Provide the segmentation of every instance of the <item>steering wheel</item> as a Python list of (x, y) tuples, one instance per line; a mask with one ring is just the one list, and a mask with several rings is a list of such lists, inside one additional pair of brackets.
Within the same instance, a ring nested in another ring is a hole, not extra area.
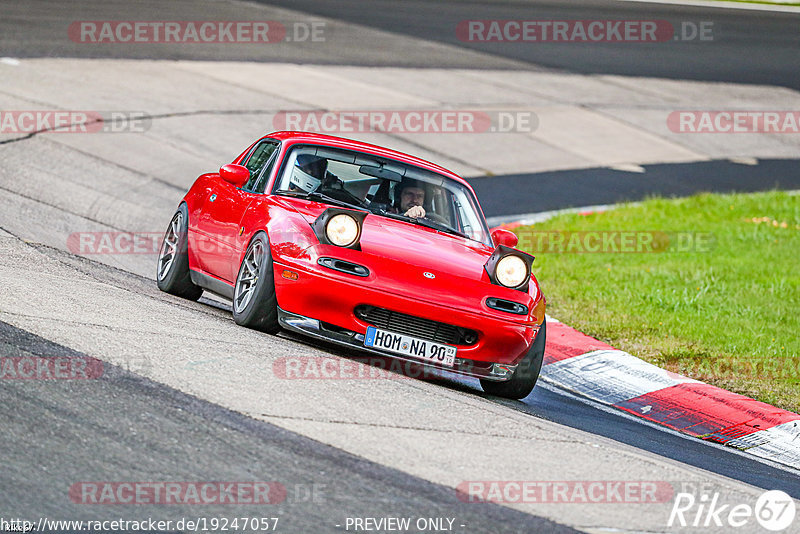
[(426, 212), (426, 218), (443, 225), (450, 227), (450, 222), (444, 217), (438, 214), (431, 212)]
[(337, 187), (328, 185), (326, 187), (320, 188), (320, 191), (330, 196), (339, 200), (360, 206), (364, 204), (363, 200), (357, 197), (344, 188), (343, 184), (340, 182)]
[(363, 205), (364, 201), (343, 188), (340, 190), (340, 192), (344, 194), (343, 196), (349, 197), (349, 199), (342, 199), (348, 202), (357, 205)]

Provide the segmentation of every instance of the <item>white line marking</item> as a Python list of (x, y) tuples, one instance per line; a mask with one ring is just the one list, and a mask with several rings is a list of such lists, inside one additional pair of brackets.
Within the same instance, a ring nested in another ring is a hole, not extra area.
[[(794, 13), (800, 13), (800, 7), (764, 4), (752, 4), (736, 2), (711, 1), (695, 0), (616, 0), (620, 2), (630, 2), (660, 4), (673, 5), (692, 7), (706, 7), (724, 9), (753, 10)], [(796, 0), (786, 0), (786, 3), (797, 3)]]
[(645, 168), (640, 165), (634, 164), (621, 164), (613, 165), (609, 167), (611, 170), (615, 170), (623, 172), (638, 173), (644, 173), (646, 172)]

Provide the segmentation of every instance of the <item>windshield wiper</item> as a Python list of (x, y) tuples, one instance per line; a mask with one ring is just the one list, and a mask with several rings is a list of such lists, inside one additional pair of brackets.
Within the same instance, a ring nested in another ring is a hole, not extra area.
[(452, 228), (444, 224), (436, 222), (427, 218), (423, 218), (415, 219), (402, 214), (392, 213), (384, 209), (380, 209), (371, 211), (375, 214), (394, 219), (421, 225), (429, 228), (469, 239), (468, 235)]
[(329, 196), (323, 193), (317, 192), (313, 192), (307, 193), (303, 191), (280, 190), (275, 192), (275, 194), (311, 200), (323, 201), (323, 202), (349, 208), (355, 209), (361, 211), (368, 210), (363, 206), (359, 206)]
[(416, 224), (447, 233), (448, 233), (462, 237), (467, 238), (469, 237), (464, 233), (454, 229), (444, 224), (436, 222), (430, 219), (425, 218), (421, 218), (417, 219), (405, 217), (406, 219), (410, 220)]

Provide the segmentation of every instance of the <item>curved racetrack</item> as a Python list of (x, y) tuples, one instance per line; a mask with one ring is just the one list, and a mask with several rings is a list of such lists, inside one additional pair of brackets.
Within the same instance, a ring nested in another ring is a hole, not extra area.
[[(798, 472), (634, 420), (541, 382), (524, 402), (505, 401), (483, 395), (476, 381), (456, 378), (426, 381), (379, 373), (378, 379), (286, 379), (272, 371), (289, 360), (350, 362), (351, 369), (364, 369), (352, 353), (286, 334), (268, 336), (235, 326), (226, 303), (206, 295), (196, 304), (163, 294), (155, 287), (153, 250), (128, 251), (112, 240), (122, 231), (158, 236), (194, 177), (232, 159), (250, 141), (272, 129), (274, 115), (283, 110), (440, 109), (534, 110), (542, 122), (536, 132), (500, 134), (351, 134), (439, 162), (470, 178), (489, 216), (505, 217), (545, 210), (707, 190), (799, 189), (798, 142), (790, 135), (690, 139), (665, 130), (663, 116), (673, 110), (715, 105), (754, 109), (800, 109), (799, 14), (627, 2), (406, 2), (180, 2), (31, 2), (0, 7), (0, 69), (2, 110), (85, 110), (142, 114), (144, 127), (117, 133), (0, 132), (0, 345), (3, 357), (92, 358), (106, 362), (99, 380), (0, 380), (4, 444), (0, 451), (3, 519), (147, 519), (278, 517), (282, 532), (354, 531), (352, 518), (442, 518), (456, 532), (681, 531), (668, 526), (673, 497), (645, 503), (511, 502), (490, 505), (463, 502), (454, 488), (467, 481), (656, 481), (678, 491), (717, 493), (724, 504), (754, 503), (764, 489), (780, 489), (800, 500)], [(715, 42), (632, 46), (623, 44), (522, 46), (460, 42), (452, 29), (462, 19), (532, 19), (712, 20), (719, 29)], [(325, 41), (265, 45), (86, 44), (69, 41), (67, 27), (79, 20), (276, 20), (288, 25), (324, 21)], [(84, 505), (68, 488), (98, 481), (277, 481), (287, 489), (286, 499), (273, 505)], [(92, 238), (112, 236), (108, 250)], [(582, 128), (608, 135), (579, 135)]]

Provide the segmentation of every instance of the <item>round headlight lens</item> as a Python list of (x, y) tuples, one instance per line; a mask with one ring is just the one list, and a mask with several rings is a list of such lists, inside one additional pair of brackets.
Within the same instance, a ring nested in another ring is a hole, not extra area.
[(497, 263), (495, 276), (502, 285), (511, 288), (519, 287), (525, 280), (527, 276), (527, 268), (526, 264), (519, 256), (511, 255), (507, 255)]
[(338, 246), (346, 247), (352, 245), (358, 237), (359, 230), (357, 221), (351, 216), (344, 214), (337, 214), (329, 220), (326, 226), (326, 236), (330, 242)]

